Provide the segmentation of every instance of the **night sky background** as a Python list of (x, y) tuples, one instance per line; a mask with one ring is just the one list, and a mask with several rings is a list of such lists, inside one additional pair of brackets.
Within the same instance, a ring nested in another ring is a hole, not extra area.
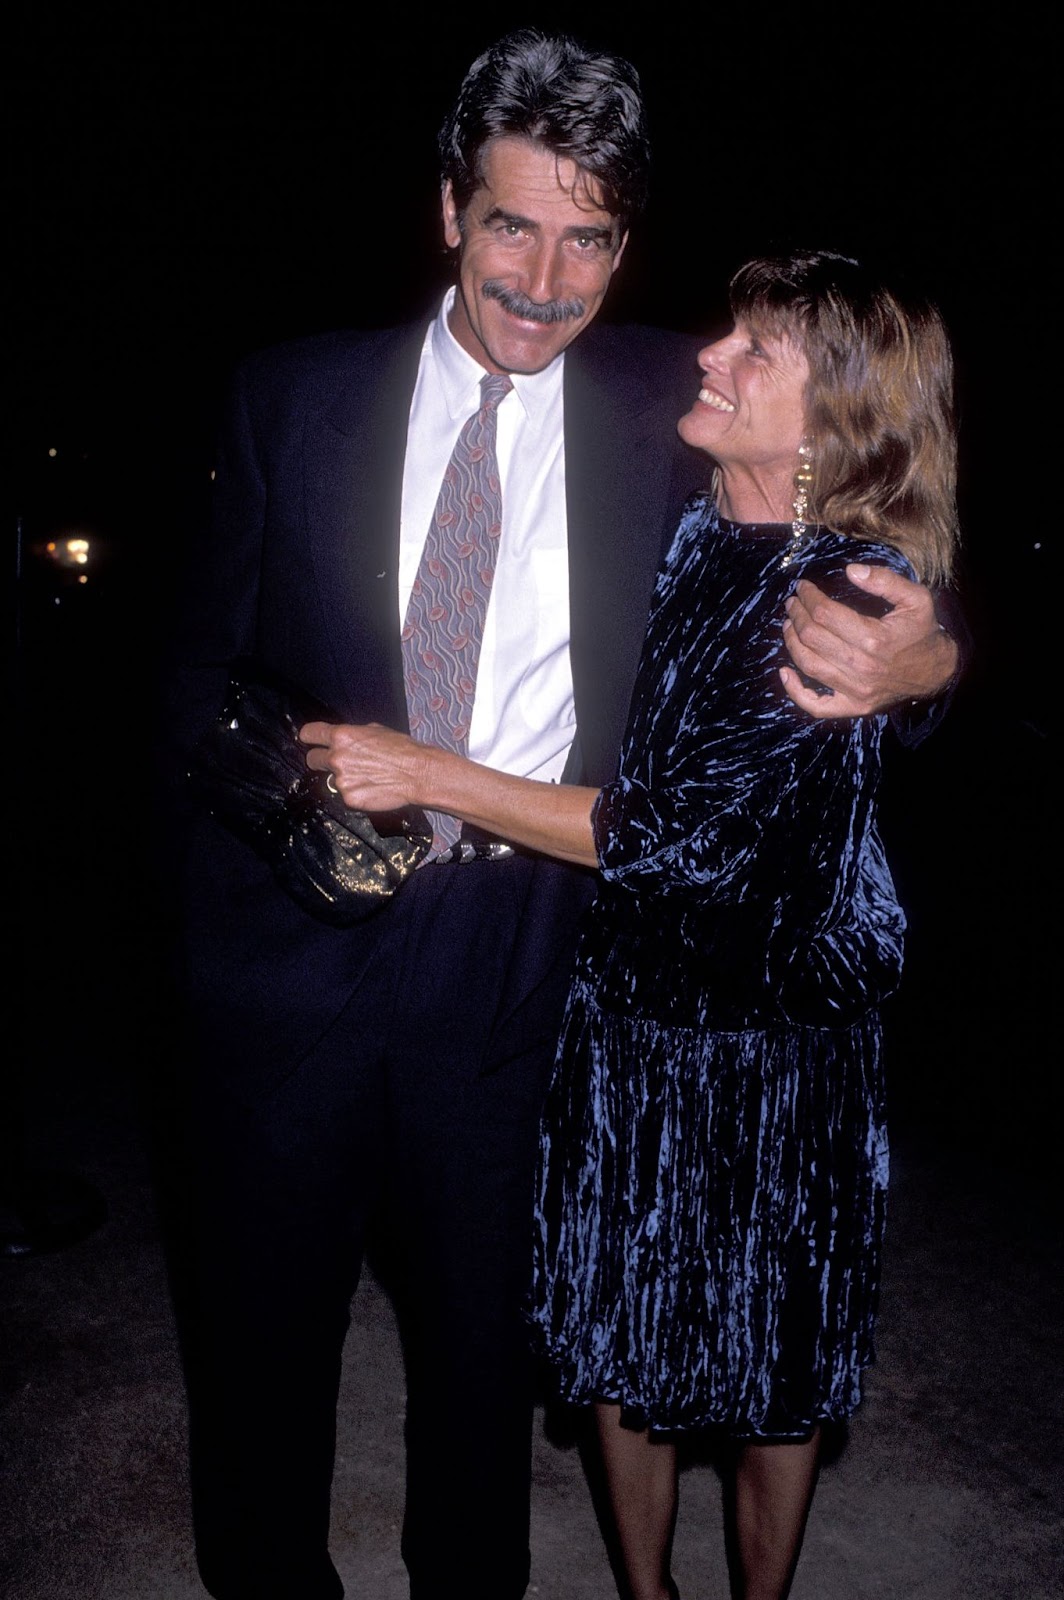
[[(29, 887), (21, 915), (27, 948), (76, 940), (102, 954), (81, 979), (82, 1016), (101, 1022), (151, 960), (157, 906), (139, 865), (153, 831), (142, 774), (154, 712), (153, 669), (185, 532), (206, 490), (214, 405), (232, 360), (259, 346), (328, 328), (392, 323), (429, 309), (448, 279), (438, 220), (434, 133), (470, 59), (512, 25), (560, 26), (631, 57), (642, 72), (656, 150), (653, 196), (604, 313), (699, 332), (719, 325), (729, 272), (748, 256), (791, 243), (839, 249), (908, 276), (939, 301), (955, 339), (962, 424), (963, 593), (977, 648), (947, 724), (926, 748), (890, 761), (883, 826), (912, 925), (909, 974), (894, 1018), (898, 1113), (948, 1139), (976, 1138), (1011, 1159), (1045, 1140), (1049, 967), (1050, 576), (1044, 565), (1059, 524), (1040, 492), (1059, 429), (1058, 303), (1048, 228), (1056, 197), (1049, 124), (1051, 50), (1041, 7), (975, 9), (787, 6), (660, 8), (663, 21), (622, 23), (610, 8), (461, 12), (332, 4), (225, 4), (15, 8), (9, 15), (7, 262), (16, 283), (8, 301), (3, 503), (9, 550), (22, 527), (20, 747), (39, 780), (21, 783), (23, 843), (50, 839), (60, 818), (90, 845)], [(47, 537), (80, 529), (100, 542), (87, 585), (74, 587), (38, 553)]]

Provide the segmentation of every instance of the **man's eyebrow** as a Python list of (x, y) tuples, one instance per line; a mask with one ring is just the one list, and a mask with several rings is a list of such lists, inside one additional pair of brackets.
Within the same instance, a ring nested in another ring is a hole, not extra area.
[(481, 225), (486, 226), (498, 223), (528, 229), (535, 229), (539, 226), (531, 219), (505, 210), (499, 206), (494, 206), (481, 220)]

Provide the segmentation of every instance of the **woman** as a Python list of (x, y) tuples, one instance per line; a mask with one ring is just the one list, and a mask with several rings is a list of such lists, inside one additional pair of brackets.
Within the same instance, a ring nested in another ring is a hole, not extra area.
[(676, 1502), (675, 1434), (720, 1427), (738, 1441), (735, 1512), (743, 1597), (764, 1600), (787, 1593), (813, 1491), (820, 1427), (853, 1412), (871, 1353), (887, 1175), (877, 1005), (900, 974), (903, 923), (874, 824), (882, 718), (816, 721), (794, 710), (780, 684), (785, 603), (801, 576), (854, 602), (845, 567), (856, 558), (940, 583), (948, 579), (955, 537), (950, 353), (939, 317), (929, 306), (906, 306), (847, 259), (823, 254), (751, 262), (732, 281), (733, 332), (700, 353), (705, 382), (678, 430), (715, 462), (712, 490), (689, 503), (657, 586), (618, 777), (599, 792), (507, 777), (382, 729), (307, 731), (311, 765), (331, 769), (347, 803), (375, 810), (408, 802), (459, 815), (523, 845), (601, 868), (602, 886), (584, 928), (544, 1124), (537, 1213), (534, 1325), (568, 1400), (594, 1404), (627, 1579), (634, 1600), (665, 1600), (676, 1592), (667, 1569)]

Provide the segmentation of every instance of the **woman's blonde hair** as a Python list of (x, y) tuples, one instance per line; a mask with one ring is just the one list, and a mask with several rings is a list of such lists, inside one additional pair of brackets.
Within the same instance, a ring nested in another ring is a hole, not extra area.
[(809, 516), (841, 533), (891, 542), (906, 555), (923, 582), (945, 583), (951, 575), (958, 534), (955, 500), (956, 454), (952, 353), (941, 316), (930, 302), (898, 297), (853, 260), (827, 252), (810, 252), (753, 260), (738, 270), (729, 287), (732, 315), (754, 331), (792, 338), (802, 349), (810, 369), (805, 398), (807, 438), (814, 454)]

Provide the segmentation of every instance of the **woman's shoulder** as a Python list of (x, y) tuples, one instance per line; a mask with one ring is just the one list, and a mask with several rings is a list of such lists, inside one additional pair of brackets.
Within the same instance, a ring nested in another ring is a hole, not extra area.
[(705, 533), (717, 520), (717, 511), (712, 494), (707, 490), (700, 490), (692, 494), (685, 503), (668, 549), (665, 564), (666, 571), (695, 547), (701, 544)]
[(683, 528), (693, 524), (703, 524), (710, 520), (718, 520), (718, 513), (712, 489), (705, 488), (696, 491), (688, 497), (682, 511), (679, 527)]
[(856, 563), (884, 566), (907, 578), (915, 580), (916, 575), (909, 561), (899, 549), (881, 540), (864, 540), (821, 528), (816, 531), (805, 546), (797, 551), (788, 569), (794, 581), (806, 577), (832, 598), (841, 600), (856, 610), (871, 615), (880, 615), (891, 607), (878, 597), (869, 594), (850, 581), (845, 568)]
[(811, 529), (807, 543), (799, 548), (793, 563), (795, 567), (815, 569), (827, 573), (833, 570), (843, 571), (848, 564), (865, 563), (883, 565), (907, 576), (914, 576), (912, 566), (900, 549), (882, 540), (863, 539), (824, 528)]

